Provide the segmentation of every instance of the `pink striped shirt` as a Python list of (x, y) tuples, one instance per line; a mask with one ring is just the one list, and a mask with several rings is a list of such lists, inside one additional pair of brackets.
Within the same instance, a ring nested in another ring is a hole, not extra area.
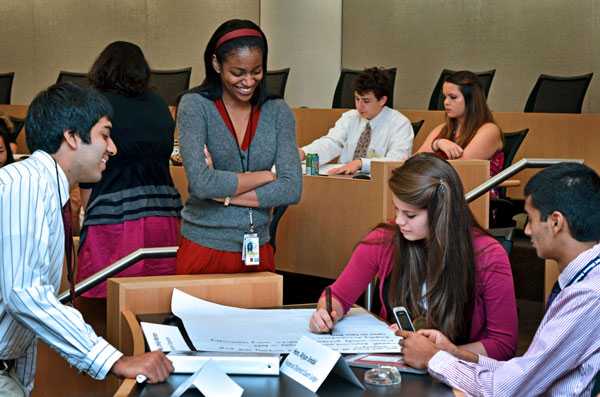
[(594, 376), (600, 371), (600, 266), (597, 266), (581, 281), (568, 284), (586, 265), (600, 255), (600, 243), (579, 255), (560, 273), (559, 282), (562, 289), (546, 313), (527, 352), (522, 356), (506, 361), (497, 361), (480, 355), (478, 364), (462, 361), (446, 352), (438, 352), (429, 362), (429, 372), (435, 377), (453, 387), (475, 396), (531, 396), (535, 395), (560, 396), (591, 396)]

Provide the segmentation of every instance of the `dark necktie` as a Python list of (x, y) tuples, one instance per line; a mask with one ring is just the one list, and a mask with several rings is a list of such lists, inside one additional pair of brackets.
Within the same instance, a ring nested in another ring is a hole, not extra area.
[(370, 123), (367, 123), (365, 128), (361, 134), (358, 140), (353, 157), (353, 161), (354, 160), (362, 158), (366, 158), (368, 149), (370, 143), (371, 137), (371, 128)]
[(547, 304), (546, 306), (546, 310), (548, 310), (553, 302), (557, 296), (561, 291), (561, 289), (558, 280), (557, 280), (554, 285), (548, 298)]
[(73, 250), (72, 223), (72, 214), (70, 200), (69, 198), (62, 209), (62, 216), (64, 231), (65, 240), (64, 244), (65, 248), (65, 254), (67, 269), (67, 278), (69, 283), (69, 287), (72, 305), (75, 306), (75, 291), (73, 261)]

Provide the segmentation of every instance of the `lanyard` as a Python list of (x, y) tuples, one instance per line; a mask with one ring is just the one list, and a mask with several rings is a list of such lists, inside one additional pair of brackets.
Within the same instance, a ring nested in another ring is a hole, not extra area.
[(591, 271), (592, 270), (599, 265), (600, 265), (600, 255), (593, 259), (587, 264), (566, 284), (564, 288), (566, 288), (572, 285), (583, 280)]
[[(249, 172), (250, 158), (250, 154), (251, 144), (248, 145), (246, 163), (244, 166), (243, 156), (241, 148), (243, 142), (238, 142), (237, 136), (234, 125), (224, 102), (223, 103), (223, 107), (228, 120), (229, 124), (232, 128), (236, 139), (236, 146), (240, 160), (242, 171), (244, 173)], [(248, 208), (249, 214), (249, 232), (254, 234), (255, 230), (253, 220), (253, 215), (252, 208)], [(248, 121), (246, 128), (246, 133), (248, 133), (248, 124), (251, 122), (254, 109), (254, 106), (252, 106)]]
[[(248, 147), (247, 154), (246, 165), (244, 165), (243, 156), (241, 148), (242, 142), (237, 142), (237, 136), (234, 125), (227, 109), (223, 101), (223, 108), (225, 109), (225, 113), (227, 117), (229, 124), (232, 128), (235, 136), (237, 145), (236, 146), (240, 160), (242, 172), (249, 172), (250, 156), (250, 150), (251, 146), (250, 143)], [(249, 123), (251, 122), (252, 114), (255, 107), (252, 106), (248, 122)], [(246, 133), (247, 131), (247, 125), (246, 127)]]

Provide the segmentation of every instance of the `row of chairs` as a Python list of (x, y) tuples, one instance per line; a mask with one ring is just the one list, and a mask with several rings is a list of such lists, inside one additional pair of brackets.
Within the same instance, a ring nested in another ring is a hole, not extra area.
[[(524, 112), (569, 113), (580, 113), (586, 92), (593, 76), (593, 72), (585, 75), (569, 77), (552, 76), (543, 74), (539, 76), (526, 102)], [(179, 94), (189, 88), (192, 68), (187, 68), (173, 70), (152, 70), (150, 80), (150, 86), (158, 92), (169, 105), (175, 105)], [(334, 94), (332, 108), (354, 108), (354, 90), (353, 85), (361, 70), (342, 69)], [(265, 77), (267, 91), (283, 99), (290, 69), (286, 68), (278, 70), (269, 71)], [(428, 106), (428, 110), (443, 110), (443, 104), (442, 85), (446, 78), (455, 71), (444, 68), (433, 90)], [(0, 74), (0, 104), (9, 104), (10, 102), (14, 73)], [(83, 85), (88, 85), (86, 73), (60, 71), (57, 82), (69, 81)], [(487, 71), (476, 72), (484, 89), (484, 94), (488, 96), (495, 73), (495, 69)], [(393, 107), (393, 96), (395, 84), (396, 68), (390, 68), (385, 70), (389, 76), (391, 96), (388, 100), (388, 106)]]
[[(594, 73), (590, 73), (579, 76), (565, 77), (540, 74), (526, 102), (524, 112), (567, 113), (581, 113), (582, 104)], [(353, 85), (354, 81), (360, 73), (360, 70), (343, 69), (337, 84), (333, 101), (332, 108), (354, 108)], [(435, 85), (429, 102), (428, 110), (444, 110), (442, 87), (447, 77), (456, 72), (448, 69), (443, 69), (438, 80)], [(488, 71), (476, 72), (484, 89), (485, 96), (487, 97), (496, 71), (493, 69)], [(393, 107), (393, 97), (396, 73), (396, 68), (388, 68), (387, 71), (390, 83), (389, 91), (393, 94), (388, 100), (389, 107)]]
[[(151, 70), (149, 85), (153, 89), (170, 105), (175, 105), (178, 95), (189, 88), (192, 67), (175, 70)], [(12, 88), (15, 72), (0, 74), (0, 104), (10, 104)], [(89, 84), (86, 73), (64, 71), (60, 71), (56, 82), (72, 82), (79, 85), (88, 86)]]

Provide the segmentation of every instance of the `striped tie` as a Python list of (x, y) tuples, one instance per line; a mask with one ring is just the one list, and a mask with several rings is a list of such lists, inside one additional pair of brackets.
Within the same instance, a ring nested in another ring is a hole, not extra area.
[(547, 310), (549, 309), (552, 303), (560, 292), (561, 292), (561, 289), (558, 280), (557, 280), (554, 285), (548, 298), (546, 309)]
[(73, 254), (74, 248), (73, 248), (72, 225), (72, 215), (70, 198), (68, 199), (62, 209), (62, 216), (65, 239), (64, 247), (65, 245), (65, 254), (67, 269), (67, 278), (69, 283), (69, 287), (72, 305), (75, 307), (75, 291), (73, 261)]
[(370, 143), (371, 137), (371, 128), (370, 123), (367, 123), (365, 128), (361, 134), (358, 140), (356, 148), (354, 152), (353, 159), (354, 160), (362, 158), (366, 158), (368, 149)]

